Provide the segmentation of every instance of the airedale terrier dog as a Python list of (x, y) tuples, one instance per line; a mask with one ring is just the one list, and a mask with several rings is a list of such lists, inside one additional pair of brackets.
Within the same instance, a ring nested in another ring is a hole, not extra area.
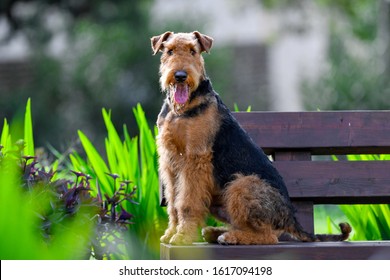
[(300, 241), (341, 241), (348, 238), (351, 228), (347, 223), (340, 224), (341, 235), (316, 235), (305, 232), (294, 215), (294, 211), (284, 181), (260, 147), (256, 146), (245, 131), (241, 127), (213, 89), (205, 71), (202, 53), (210, 51), (213, 43), (213, 38), (195, 31), (191, 33), (177, 33), (169, 32), (150, 38), (154, 55), (162, 51), (160, 70), (160, 82), (162, 90), (167, 94), (157, 121), (159, 132), (157, 139), (159, 159), (159, 173), (164, 189), (169, 217), (169, 224), (165, 233), (161, 238), (161, 242), (175, 244), (190, 244), (198, 240), (198, 228), (203, 226), (206, 217), (209, 213), (230, 226), (224, 227), (207, 227), (202, 230), (202, 235), (207, 242), (225, 244), (276, 244), (280, 235), (285, 232)]

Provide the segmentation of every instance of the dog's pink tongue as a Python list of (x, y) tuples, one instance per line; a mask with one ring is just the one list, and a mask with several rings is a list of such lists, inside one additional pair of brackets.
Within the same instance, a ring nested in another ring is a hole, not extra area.
[(183, 84), (178, 84), (177, 83), (176, 88), (174, 95), (174, 98), (176, 103), (183, 104), (187, 102), (189, 95), (189, 90), (187, 85)]

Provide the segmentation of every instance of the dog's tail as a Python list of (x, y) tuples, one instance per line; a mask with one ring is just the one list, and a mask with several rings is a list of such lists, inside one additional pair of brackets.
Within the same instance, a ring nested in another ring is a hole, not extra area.
[(338, 241), (342, 241), (347, 240), (352, 230), (351, 226), (347, 223), (340, 223), (339, 225), (341, 232), (341, 234), (311, 234), (305, 231), (301, 225), (296, 221), (293, 226), (289, 227), (287, 230), (288, 233), (299, 240), (305, 242), (315, 242)]

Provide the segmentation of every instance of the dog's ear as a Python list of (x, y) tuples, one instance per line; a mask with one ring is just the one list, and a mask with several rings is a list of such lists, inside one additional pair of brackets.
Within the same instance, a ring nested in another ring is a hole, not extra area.
[(199, 33), (201, 32), (195, 31), (193, 33), (197, 39), (199, 43), (201, 48), (201, 52), (205, 52), (209, 53), (210, 48), (211, 49), (213, 42), (213, 38), (209, 36)]
[(173, 32), (168, 31), (160, 35), (152, 37), (151, 40), (151, 46), (153, 51), (153, 55), (156, 55), (158, 51), (162, 50), (163, 44), (163, 42), (167, 40), (169, 36), (173, 34)]

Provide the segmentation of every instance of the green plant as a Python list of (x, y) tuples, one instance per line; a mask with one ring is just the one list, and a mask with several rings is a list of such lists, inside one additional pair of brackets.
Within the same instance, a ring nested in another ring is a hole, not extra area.
[[(50, 182), (50, 174), (39, 168), (34, 156), (34, 149), (30, 100), (28, 100), (24, 122), (24, 140), (13, 141), (10, 125), (5, 118), (0, 140), (0, 237), (0, 259), (64, 259), (85, 258), (84, 253), (74, 248), (88, 248), (87, 237), (90, 228), (88, 223), (82, 222), (82, 214), (72, 219), (65, 220), (58, 216), (48, 217), (56, 211), (49, 211), (56, 208), (58, 197), (53, 190), (63, 187), (64, 181), (58, 182)], [(17, 130), (15, 134), (21, 134)], [(16, 127), (21, 127), (18, 123)], [(23, 155), (27, 153), (31, 155)], [(66, 232), (62, 229), (66, 228)]]
[(133, 199), (136, 190), (129, 181), (117, 182), (117, 176), (112, 174), (105, 175), (112, 177), (114, 191), (108, 194), (100, 190), (98, 184), (96, 194), (92, 197), (90, 185), (91, 176), (78, 172), (73, 172), (72, 178), (76, 177), (75, 181), (70, 178), (69, 170), (65, 170), (62, 175), (53, 176), (60, 171), (56, 169), (58, 162), (49, 167), (42, 165), (34, 154), (34, 148), (31, 111), (31, 101), (28, 99), (24, 121), (24, 139), (13, 142), (9, 124), (5, 119), (0, 139), (0, 235), (1, 259), (84, 259), (92, 257), (97, 259), (124, 258), (126, 245), (124, 235), (132, 221), (133, 215), (124, 209), (123, 204), (137, 204)]
[(344, 205), (340, 206), (341, 209), (345, 214), (348, 218), (351, 224), (354, 231), (353, 235), (350, 240), (390, 240), (390, 206), (382, 204), (380, 205)]
[(11, 134), (11, 127), (5, 118), (0, 139), (0, 155), (4, 155), (6, 154), (10, 155), (19, 156), (23, 153), (25, 155), (34, 156), (34, 149), (32, 116), (31, 115), (31, 102), (30, 97), (27, 102), (25, 114), (24, 119), (24, 124), (20, 124), (20, 119), (15, 120), (14, 126), (16, 127), (16, 131), (13, 132), (19, 136), (21, 136), (21, 127), (24, 127), (23, 132), (23, 140), (19, 139), (18, 141), (14, 142)]
[(139, 203), (136, 207), (133, 203), (125, 203), (123, 207), (125, 211), (133, 214), (133, 223), (130, 227), (129, 234), (129, 240), (127, 250), (128, 254), (128, 258), (157, 258), (159, 251), (159, 239), (165, 229), (167, 221), (166, 210), (160, 207), (159, 198), (159, 182), (158, 177), (157, 154), (155, 141), (156, 129), (152, 130), (149, 126), (142, 107), (139, 105), (133, 110), (139, 129), (139, 136), (134, 137), (130, 137), (126, 126), (123, 127), (123, 134), (124, 140), (122, 141), (111, 120), (111, 113), (103, 108), (102, 112), (107, 131), (107, 136), (105, 140), (106, 160), (99, 153), (92, 143), (84, 133), (79, 130), (79, 136), (86, 155), (86, 161), (76, 152), (70, 155), (71, 164), (73, 169), (87, 174), (92, 175), (91, 186), (92, 192), (98, 192), (98, 185), (106, 194), (111, 194), (115, 192), (115, 188), (113, 180), (108, 180), (107, 174), (115, 174), (116, 179), (126, 181), (130, 180), (137, 188), (133, 198)]
[[(241, 111), (238, 106), (237, 103), (235, 103), (233, 104), (234, 108), (234, 112), (240, 112)], [(251, 112), (252, 109), (251, 106), (248, 106), (246, 110), (246, 112)]]
[[(390, 240), (390, 205), (381, 204), (383, 205), (341, 205), (340, 208), (349, 220), (354, 230), (354, 233), (351, 239), (354, 240)], [(351, 161), (383, 160), (390, 160), (390, 155), (348, 155), (347, 159)]]

